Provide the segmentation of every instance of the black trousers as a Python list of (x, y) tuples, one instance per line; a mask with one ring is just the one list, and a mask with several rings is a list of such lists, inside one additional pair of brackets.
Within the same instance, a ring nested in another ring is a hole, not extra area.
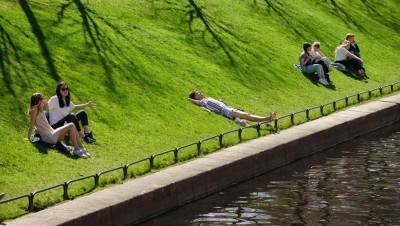
[(54, 129), (62, 126), (66, 123), (74, 123), (74, 124), (78, 131), (81, 131), (80, 122), (82, 125), (83, 126), (89, 126), (87, 113), (83, 110), (82, 110), (80, 111), (79, 111), (75, 114), (70, 114), (65, 117), (53, 125), (52, 126)]
[(354, 70), (357, 71), (361, 69), (363, 69), (365, 73), (365, 70), (362, 63), (359, 61), (355, 59), (348, 59), (350, 60), (336, 61), (335, 62), (335, 63), (339, 63), (343, 64), (346, 68), (346, 71), (349, 67), (350, 68)]

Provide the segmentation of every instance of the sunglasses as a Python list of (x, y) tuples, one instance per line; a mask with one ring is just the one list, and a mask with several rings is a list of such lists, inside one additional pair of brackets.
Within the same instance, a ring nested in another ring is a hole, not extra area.
[(63, 88), (61, 88), (61, 91), (68, 91), (70, 89), (66, 87)]

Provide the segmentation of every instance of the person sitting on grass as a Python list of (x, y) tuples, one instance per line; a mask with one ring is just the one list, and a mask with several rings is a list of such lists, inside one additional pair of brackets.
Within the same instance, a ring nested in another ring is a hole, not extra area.
[(344, 39), (343, 43), (336, 48), (335, 61), (335, 63), (339, 63), (345, 66), (346, 70), (350, 69), (355, 71), (358, 76), (362, 78), (366, 78), (364, 66), (363, 68), (363, 60), (354, 54), (349, 51), (351, 45), (350, 41)]
[[(189, 95), (189, 100), (193, 103), (201, 107), (208, 112), (213, 112), (219, 114), (228, 118), (229, 119), (234, 120), (238, 119), (241, 120), (245, 120), (255, 122), (268, 122), (274, 120), (276, 116), (275, 112), (270, 113), (270, 115), (265, 117), (261, 116), (253, 115), (247, 112), (240, 110), (234, 108), (221, 101), (209, 97), (205, 98), (203, 94), (199, 91), (192, 91)], [(247, 125), (246, 121), (242, 122)]]
[(28, 140), (33, 140), (32, 134), (35, 126), (43, 141), (49, 144), (55, 144), (59, 141), (63, 140), (68, 135), (73, 143), (74, 149), (73, 154), (80, 157), (90, 157), (90, 155), (81, 143), (78, 131), (73, 123), (68, 123), (54, 130), (50, 125), (43, 111), (47, 106), (48, 104), (46, 99), (44, 99), (43, 95), (39, 93), (34, 93), (31, 97), (29, 111), (30, 119), (31, 119), (29, 127), (27, 136)]
[(355, 35), (353, 33), (349, 33), (347, 34), (346, 35), (345, 41), (346, 40), (348, 40), (350, 43), (349, 52), (350, 52), (360, 58), (361, 58), (360, 51), (359, 47), (355, 41)]
[(311, 55), (311, 44), (307, 42), (303, 44), (303, 50), (304, 50), (301, 54), (299, 58), (301, 69), (302, 72), (306, 74), (312, 74), (317, 73), (319, 78), (318, 82), (324, 85), (330, 85), (328, 81), (326, 79), (324, 73), (323, 68), (321, 64), (314, 64), (313, 62), (313, 58)]
[[(96, 104), (89, 101), (87, 104), (74, 105), (70, 99), (70, 89), (66, 83), (62, 82), (57, 85), (56, 91), (56, 95), (52, 96), (49, 100), (48, 106), (49, 110), (49, 120), (51, 125), (54, 129), (58, 128), (62, 126), (66, 123), (73, 123), (78, 131), (81, 132), (80, 122), (82, 124), (84, 132), (83, 137), (84, 141), (90, 144), (96, 142), (91, 131), (90, 131), (87, 113), (83, 109), (88, 107), (91, 108), (95, 108)], [(70, 113), (74, 110), (79, 110), (74, 114)]]
[(322, 65), (326, 80), (330, 83), (331, 83), (329, 76), (330, 66), (330, 62), (328, 58), (322, 53), (320, 46), (320, 42), (315, 42), (312, 44), (312, 48), (310, 54), (312, 56), (313, 60), (314, 63)]

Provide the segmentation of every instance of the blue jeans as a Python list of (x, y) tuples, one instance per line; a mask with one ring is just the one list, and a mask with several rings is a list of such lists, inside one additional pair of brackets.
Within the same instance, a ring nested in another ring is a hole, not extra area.
[(325, 78), (324, 75), (324, 73), (322, 65), (318, 64), (314, 64), (310, 65), (307, 65), (302, 67), (302, 72), (308, 74), (312, 74), (317, 73), (319, 78), (321, 79)]

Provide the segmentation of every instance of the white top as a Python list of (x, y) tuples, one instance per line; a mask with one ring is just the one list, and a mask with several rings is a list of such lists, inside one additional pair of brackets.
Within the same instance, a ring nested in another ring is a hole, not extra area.
[(71, 101), (69, 106), (65, 106), (62, 108), (60, 108), (58, 98), (55, 94), (55, 96), (53, 96), (49, 99), (48, 104), (50, 118), (49, 118), (51, 126), (52, 125), (53, 125), (68, 115), (75, 107), (75, 106)]
[(311, 57), (314, 59), (318, 58), (322, 58), (321, 54), (319, 52), (312, 50), (310, 52)]
[(346, 60), (348, 55), (351, 54), (345, 47), (340, 47), (336, 50), (335, 61), (341, 61)]

